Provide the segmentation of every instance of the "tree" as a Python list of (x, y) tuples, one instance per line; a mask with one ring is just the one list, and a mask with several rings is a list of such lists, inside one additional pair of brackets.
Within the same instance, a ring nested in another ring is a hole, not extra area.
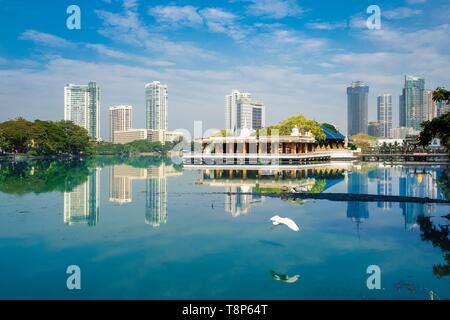
[(65, 121), (54, 122), (37, 120), (33, 122), (28, 121), (21, 118), (0, 123), (0, 147), (3, 152), (12, 153), (20, 153), (34, 155), (52, 155), (64, 153), (73, 155), (90, 153), (91, 145), (87, 130), (74, 124), (73, 122)]
[[(450, 113), (447, 113), (435, 118), (430, 121), (426, 121), (421, 124), (422, 130), (419, 136), (419, 144), (424, 147), (428, 146), (433, 138), (437, 137), (441, 139), (441, 143), (448, 148), (450, 147)], [(433, 100), (436, 102), (442, 102), (450, 103), (450, 91), (449, 91), (442, 87), (438, 87), (433, 93)]]
[(444, 101), (445, 102), (450, 103), (450, 91), (449, 91), (442, 87), (438, 87), (433, 93), (433, 101), (438, 102)]
[(334, 125), (327, 123), (322, 123), (321, 126), (327, 128), (332, 131), (336, 133), (339, 133), (339, 131)]
[(305, 131), (310, 131), (314, 136), (318, 140), (325, 140), (326, 138), (325, 134), (323, 130), (319, 124), (315, 121), (307, 118), (302, 115), (297, 115), (288, 118), (281, 122), (275, 125), (270, 126), (259, 130), (259, 135), (270, 135), (274, 132), (278, 132), (279, 135), (290, 135), (294, 127), (297, 126), (300, 132), (305, 133)]
[(6, 152), (19, 153), (27, 153), (32, 145), (31, 134), (33, 124), (23, 118), (17, 118), (17, 119), (4, 122), (0, 124), (0, 130), (2, 131), (4, 140), (3, 145), (7, 147)]
[(437, 137), (441, 139), (441, 143), (448, 148), (450, 145), (450, 112), (443, 115), (430, 121), (426, 121), (421, 124), (422, 130), (419, 136), (419, 142), (423, 147), (428, 146), (433, 138)]

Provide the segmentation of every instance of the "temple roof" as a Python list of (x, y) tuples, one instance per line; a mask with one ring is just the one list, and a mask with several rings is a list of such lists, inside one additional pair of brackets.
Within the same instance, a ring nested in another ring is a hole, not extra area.
[(345, 136), (338, 132), (335, 132), (326, 127), (322, 126), (321, 128), (322, 128), (326, 136), (326, 140), (345, 140)]

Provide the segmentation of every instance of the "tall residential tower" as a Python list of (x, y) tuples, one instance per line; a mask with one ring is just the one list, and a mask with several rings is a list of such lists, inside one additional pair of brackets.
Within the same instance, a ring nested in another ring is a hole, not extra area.
[(237, 90), (233, 90), (231, 94), (225, 96), (225, 127), (227, 131), (235, 133), (245, 127), (246, 128), (252, 130), (263, 128), (265, 125), (265, 107), (263, 103), (252, 99), (252, 95), (249, 93), (242, 93)]
[(124, 105), (120, 105), (116, 106), (111, 106), (109, 109), (109, 113), (110, 135), (110, 142), (116, 143), (114, 136), (114, 132), (119, 131), (129, 131), (132, 127), (132, 106)]
[(100, 138), (100, 89), (95, 82), (90, 82), (86, 85), (67, 84), (64, 88), (64, 120), (72, 121), (77, 125), (87, 129), (89, 135), (92, 139), (99, 140)]
[(158, 81), (154, 81), (145, 85), (146, 107), (146, 128), (152, 130), (167, 130), (167, 118), (168, 96), (168, 89), (167, 85), (163, 85)]
[(384, 94), (377, 97), (377, 120), (380, 125), (380, 137), (389, 138), (391, 137), (392, 121), (392, 94)]

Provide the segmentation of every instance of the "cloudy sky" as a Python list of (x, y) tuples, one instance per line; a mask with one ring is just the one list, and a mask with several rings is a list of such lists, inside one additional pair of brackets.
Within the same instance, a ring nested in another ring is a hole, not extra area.
[[(293, 114), (304, 114), (318, 121), (334, 123), (346, 133), (346, 88), (352, 81), (363, 80), (370, 86), (369, 115), (374, 121), (376, 116), (376, 96), (386, 92), (394, 95), (394, 127), (398, 120), (398, 99), (405, 73), (425, 77), (427, 87), (450, 86), (450, 4), (445, 0), (407, 0), (373, 1), (357, 0), (335, 1), (299, 0), (192, 0), (170, 1), (136, 0), (42, 0), (38, 1), (0, 0), (0, 18), (2, 22), (0, 37), (0, 121), (21, 115), (29, 119), (61, 119), (63, 115), (63, 88), (66, 83), (84, 83), (96, 80), (101, 88), (101, 109), (102, 137), (108, 137), (107, 112), (109, 105), (129, 104), (134, 107), (133, 127), (145, 127), (144, 83), (158, 80), (169, 85), (169, 129), (193, 129), (194, 120), (202, 120), (204, 129), (224, 127), (224, 96), (233, 89), (249, 92), (267, 105), (267, 123), (274, 123)], [(69, 30), (66, 26), (66, 8), (75, 3), (81, 8), (81, 30)], [(370, 30), (366, 27), (367, 7), (373, 3), (381, 8), (381, 30)]]

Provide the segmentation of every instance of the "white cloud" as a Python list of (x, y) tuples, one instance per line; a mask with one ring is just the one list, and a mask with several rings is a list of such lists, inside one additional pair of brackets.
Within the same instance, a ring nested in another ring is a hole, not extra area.
[(46, 33), (41, 32), (34, 30), (27, 30), (20, 35), (19, 39), (24, 40), (29, 40), (41, 45), (58, 48), (67, 48), (74, 47), (75, 44), (64, 39), (60, 37)]
[(382, 17), (386, 17), (385, 18), (394, 20), (395, 19), (401, 19), (419, 15), (422, 14), (422, 10), (418, 9), (413, 9), (405, 7), (400, 7), (395, 9), (384, 11), (382, 11)]
[(206, 25), (210, 31), (218, 33), (222, 33), (226, 34), (235, 40), (240, 40), (245, 37), (245, 33), (244, 28), (240, 26), (237, 22), (237, 16), (229, 12), (219, 8), (206, 8), (199, 11), (204, 20)]
[(337, 22), (333, 23), (325, 22), (312, 22), (305, 24), (305, 26), (310, 29), (323, 30), (328, 30), (343, 29), (347, 27), (347, 22)]
[(406, 0), (407, 3), (412, 4), (422, 4), (427, 2), (427, 0)]
[(138, 14), (133, 7), (127, 7), (122, 14), (114, 13), (102, 10), (97, 10), (96, 12), (103, 22), (103, 27), (98, 32), (102, 35), (118, 43), (131, 45), (155, 53), (155, 52), (162, 53), (167, 56), (185, 60), (195, 57), (205, 59), (217, 59), (216, 54), (204, 49), (198, 47), (191, 43), (178, 41), (176, 42), (169, 40), (166, 36), (153, 32), (145, 25), (141, 21)]
[(95, 51), (100, 54), (103, 58), (106, 57), (132, 62), (136, 64), (142, 64), (150, 66), (161, 67), (168, 67), (176, 65), (173, 62), (162, 60), (153, 59), (126, 53), (117, 50), (111, 49), (104, 45), (100, 44), (86, 44), (86, 47)]
[(156, 19), (159, 23), (167, 25), (171, 27), (185, 27), (183, 26), (194, 27), (199, 26), (203, 24), (203, 20), (197, 11), (196, 7), (190, 6), (157, 6), (149, 8), (148, 13)]
[(296, 0), (248, 0), (253, 3), (248, 6), (248, 13), (257, 16), (261, 16), (267, 18), (279, 19), (292, 16), (297, 16), (301, 15), (305, 11), (298, 4)]

